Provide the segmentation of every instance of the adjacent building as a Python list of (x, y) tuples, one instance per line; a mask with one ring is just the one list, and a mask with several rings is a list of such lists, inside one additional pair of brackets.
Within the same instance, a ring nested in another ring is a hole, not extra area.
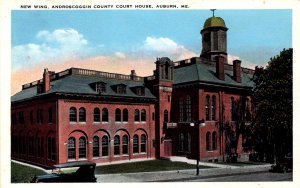
[[(12, 159), (20, 160), (47, 166), (73, 161), (86, 160), (102, 163), (123, 160), (168, 157), (178, 155), (193, 158), (199, 156), (202, 161), (216, 161), (224, 159), (228, 153), (228, 143), (229, 139), (226, 135), (225, 125), (234, 131), (237, 123), (245, 123), (245, 116), (250, 114), (253, 70), (241, 67), (241, 60), (235, 60), (232, 64), (228, 64), (227, 51), (227, 28), (222, 18), (213, 16), (207, 19), (201, 31), (202, 39), (202, 51), (200, 56), (176, 62), (167, 57), (158, 58), (155, 62), (156, 68), (152, 76), (144, 77), (137, 76), (133, 69), (129, 75), (110, 73), (92, 70), (73, 68), (57, 73), (45, 69), (41, 79), (21, 86), (23, 90), (11, 97), (11, 121)], [(243, 136), (238, 139), (237, 150), (241, 157), (248, 155), (243, 146)], [(244, 110), (241, 114), (235, 112), (237, 101), (245, 101)], [(200, 122), (206, 126), (196, 129)]]

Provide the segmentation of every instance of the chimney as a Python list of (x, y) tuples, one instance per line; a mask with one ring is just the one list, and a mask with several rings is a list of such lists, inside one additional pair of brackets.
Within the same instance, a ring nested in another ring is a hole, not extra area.
[(47, 68), (44, 69), (43, 78), (43, 92), (46, 92), (50, 90), (50, 75)]
[(135, 79), (136, 75), (136, 74), (135, 70), (131, 70), (130, 79), (133, 80)]
[(225, 79), (224, 70), (224, 57), (222, 56), (216, 56), (216, 77), (217, 75), (218, 79), (223, 80)]
[(241, 81), (241, 61), (239, 60), (234, 60), (233, 63), (233, 77), (236, 82), (240, 83)]

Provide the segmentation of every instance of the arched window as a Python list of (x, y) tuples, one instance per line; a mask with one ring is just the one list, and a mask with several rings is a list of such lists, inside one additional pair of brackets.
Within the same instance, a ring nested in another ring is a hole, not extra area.
[(85, 137), (80, 137), (79, 140), (79, 158), (86, 158), (86, 141)]
[(182, 133), (180, 133), (179, 138), (179, 145), (180, 147), (179, 146), (180, 151), (184, 151), (184, 134)]
[(139, 122), (140, 121), (140, 117), (139, 110), (137, 109), (135, 109), (134, 114), (134, 121)]
[(215, 131), (212, 133), (212, 150), (217, 150), (217, 135)]
[(122, 152), (123, 156), (124, 154), (128, 154), (128, 136), (126, 135), (125, 134), (122, 138)]
[(121, 120), (121, 110), (117, 108), (115, 111), (115, 120), (116, 122), (120, 122)]
[(93, 139), (93, 157), (99, 157), (99, 137), (98, 136), (94, 136)]
[(209, 121), (210, 119), (210, 109), (209, 111), (210, 103), (210, 97), (208, 94), (206, 97), (205, 107), (206, 113), (206, 120)]
[(211, 134), (212, 133), (208, 132), (206, 134), (206, 151), (210, 151), (211, 149)]
[(188, 152), (191, 152), (191, 135), (189, 132), (187, 135), (187, 148)]
[(114, 137), (114, 155), (120, 155), (120, 138), (118, 135)]
[(179, 122), (183, 122), (183, 101), (181, 97), (179, 100)]
[(102, 137), (102, 156), (108, 156), (108, 142), (109, 144), (108, 135), (107, 137), (106, 135)]
[(232, 96), (230, 99), (230, 107), (231, 117), (231, 121), (235, 121), (234, 112), (234, 99)]
[(146, 153), (146, 136), (147, 135), (143, 134), (141, 136), (141, 151), (142, 153)]
[(212, 120), (216, 120), (216, 97), (214, 94), (212, 97), (211, 111), (212, 115)]
[(47, 159), (49, 160), (53, 160), (54, 162), (56, 154), (55, 147), (55, 138), (53, 137), (48, 137), (47, 140)]
[(37, 136), (36, 140), (37, 144), (36, 142), (37, 150), (37, 157), (39, 158), (43, 157), (43, 150), (44, 146), (43, 145), (43, 141), (42, 137), (38, 136)]
[(72, 137), (68, 139), (68, 159), (75, 159), (76, 155), (75, 144), (75, 139), (76, 138)]
[(109, 118), (108, 119), (109, 116), (107, 108), (103, 108), (102, 111), (102, 122), (108, 122)]
[(168, 111), (169, 110), (164, 110), (164, 122), (169, 122)]
[(94, 108), (94, 122), (100, 122), (100, 109), (98, 108)]
[(141, 121), (146, 121), (146, 112), (143, 108), (141, 111)]
[(128, 110), (127, 109), (123, 109), (123, 122), (128, 122)]
[(71, 107), (69, 110), (69, 121), (72, 122), (76, 122), (77, 120), (77, 111), (75, 107)]
[(79, 122), (85, 122), (86, 120), (86, 112), (85, 108), (81, 107), (79, 110)]
[(191, 100), (189, 94), (186, 98), (186, 121), (189, 122), (191, 121)]
[(133, 140), (133, 153), (139, 153), (139, 142), (138, 135), (134, 135)]

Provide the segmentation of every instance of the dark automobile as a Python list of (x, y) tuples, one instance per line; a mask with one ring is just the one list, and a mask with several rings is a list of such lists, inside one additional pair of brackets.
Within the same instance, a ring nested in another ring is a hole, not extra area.
[(293, 158), (291, 157), (283, 157), (285, 158), (278, 159), (275, 164), (271, 166), (271, 170), (269, 171), (274, 172), (281, 172), (283, 173), (288, 172), (293, 170)]
[[(46, 175), (34, 176), (30, 182), (33, 183), (43, 182), (47, 183), (64, 182), (96, 182), (96, 178), (94, 174), (96, 164), (92, 162), (87, 162), (82, 161), (78, 162), (73, 162), (56, 165), (53, 166), (52, 173)], [(72, 168), (73, 170), (74, 168), (78, 169), (74, 172), (72, 172)]]

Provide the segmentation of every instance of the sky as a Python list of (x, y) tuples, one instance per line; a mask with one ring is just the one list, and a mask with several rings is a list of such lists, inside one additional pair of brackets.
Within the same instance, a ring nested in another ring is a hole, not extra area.
[[(11, 95), (21, 90), (21, 85), (41, 78), (44, 68), (57, 72), (73, 67), (92, 69), (102, 71), (130, 74), (130, 70), (135, 69), (138, 76), (147, 76), (152, 75), (155, 65), (156, 58), (166, 56), (175, 61), (186, 59), (200, 55), (201, 49), (201, 36), (200, 32), (206, 19), (212, 16), (212, 12), (208, 10), (192, 10), (90, 10), (86, 11), (80, 10), (49, 11), (27, 10), (13, 10), (11, 16), (12, 72), (11, 76), (12, 80)], [(259, 10), (216, 10), (215, 15), (224, 19), (226, 25), (229, 29), (227, 33), (227, 51), (230, 63), (235, 59), (241, 59), (243, 67), (253, 68), (257, 66), (265, 66), (270, 58), (280, 53), (284, 48), (292, 48), (292, 10), (288, 9), (261, 9)]]

